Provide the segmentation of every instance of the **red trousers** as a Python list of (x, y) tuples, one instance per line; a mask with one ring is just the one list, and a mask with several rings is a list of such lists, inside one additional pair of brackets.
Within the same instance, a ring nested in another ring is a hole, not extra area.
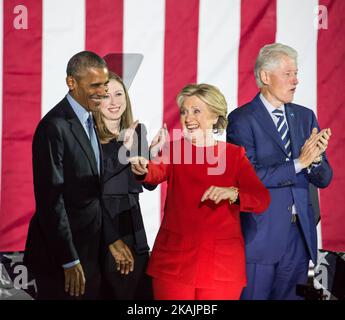
[(243, 288), (243, 284), (238, 283), (234, 282), (233, 285), (219, 286), (213, 289), (203, 288), (198, 288), (173, 281), (153, 278), (153, 291), (155, 300), (238, 300)]

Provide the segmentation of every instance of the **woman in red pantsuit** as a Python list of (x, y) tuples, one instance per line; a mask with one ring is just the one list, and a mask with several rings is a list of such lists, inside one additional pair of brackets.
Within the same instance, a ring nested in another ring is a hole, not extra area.
[(246, 156), (243, 148), (228, 143), (214, 140), (213, 132), (221, 133), (227, 125), (226, 115), (227, 109), (225, 98), (216, 87), (204, 84), (186, 86), (176, 98), (180, 111), (180, 121), (183, 131), (183, 137), (166, 144), (158, 157), (148, 163), (142, 158), (132, 159), (132, 171), (147, 183), (156, 184), (166, 181), (168, 185), (163, 220), (155, 241), (147, 272), (153, 279), (154, 299), (238, 299), (246, 283), (244, 242), (242, 236), (239, 216), (241, 211), (262, 212), (268, 207), (270, 200), (269, 193), (259, 179)]

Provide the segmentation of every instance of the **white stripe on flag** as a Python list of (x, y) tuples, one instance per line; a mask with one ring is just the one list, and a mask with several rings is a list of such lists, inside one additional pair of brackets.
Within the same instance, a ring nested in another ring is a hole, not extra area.
[[(0, 9), (1, 7), (0, 14), (0, 75), (1, 79), (0, 84), (0, 172), (3, 172), (1, 171), (2, 165), (2, 124), (3, 104), (2, 106), (3, 100), (2, 96), (3, 86), (3, 38), (4, 40), (3, 33), (3, 19), (4, 5), (3, 0), (0, 0)], [(1, 189), (1, 184), (2, 180), (0, 176), (0, 191)], [(0, 198), (0, 203), (1, 201), (1, 196)], [(1, 202), (0, 204), (0, 209), (1, 207)]]
[(238, 52), (240, 37), (240, 19), (241, 13), (240, 8), (241, 4), (241, 0), (220, 0), (216, 1), (210, 0), (200, 0), (198, 51), (198, 76), (197, 74), (198, 83), (205, 82), (217, 86), (225, 96), (228, 104), (228, 113), (237, 107), (238, 85)]
[[(277, 0), (277, 28), (276, 41), (289, 45), (296, 49), (298, 53), (298, 75), (299, 83), (295, 95), (294, 102), (309, 108), (317, 114), (316, 104), (317, 106), (317, 36), (318, 30), (314, 26), (314, 20), (317, 15), (313, 12), (318, 5), (318, 0)], [(321, 234), (321, 223), (319, 223), (317, 228), (318, 238), (318, 247), (322, 249)]]
[[(165, 0), (148, 0), (144, 1), (126, 0), (124, 3), (124, 14), (123, 51), (125, 54), (130, 53), (138, 53), (143, 54), (143, 61), (135, 77), (129, 90), (133, 110), (134, 118), (147, 125), (149, 143), (161, 126), (163, 117), (163, 73), (164, 60)], [(149, 244), (151, 248), (160, 224), (160, 186), (153, 191), (145, 191), (141, 198), (141, 206), (143, 209), (143, 217)], [(124, 63), (124, 75), (126, 75), (126, 64), (127, 60), (125, 58)]]
[(314, 26), (315, 15), (314, 10), (318, 5), (318, 0), (277, 0), (277, 27), (276, 42), (284, 43), (291, 46), (297, 50), (298, 54), (299, 84), (295, 96), (294, 102), (310, 108), (316, 113), (317, 91), (317, 30)]
[(61, 100), (68, 91), (65, 81), (67, 63), (71, 56), (80, 51), (84, 50), (85, 46), (85, 0), (76, 0), (72, 1), (66, 0), (58, 1), (43, 1), (43, 41), (42, 70), (42, 116), (46, 113)]

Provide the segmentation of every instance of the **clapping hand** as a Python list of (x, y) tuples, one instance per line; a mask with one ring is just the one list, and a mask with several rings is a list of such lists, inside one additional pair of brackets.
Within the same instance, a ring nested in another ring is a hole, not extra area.
[[(320, 154), (324, 153), (326, 150), (328, 146), (328, 143), (332, 134), (330, 128), (326, 128), (328, 129), (323, 129), (318, 135), (319, 137), (317, 145), (320, 150)], [(314, 127), (313, 131), (315, 129)]]
[(328, 142), (331, 136), (331, 129), (329, 128), (321, 130), (318, 134), (317, 128), (313, 128), (312, 132), (310, 136), (306, 141), (301, 149), (299, 160), (303, 168), (306, 168), (314, 162), (319, 162), (321, 158), (321, 154), (324, 153), (328, 146)]

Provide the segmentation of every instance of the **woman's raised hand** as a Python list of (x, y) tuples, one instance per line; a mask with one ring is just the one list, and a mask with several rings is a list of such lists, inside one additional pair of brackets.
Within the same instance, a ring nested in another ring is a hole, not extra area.
[(167, 139), (168, 133), (168, 131), (166, 123), (164, 123), (163, 127), (160, 129), (153, 139), (150, 146), (150, 154), (151, 158), (153, 158), (157, 156), (157, 155), (162, 149)]
[(126, 129), (124, 130), (123, 145), (127, 148), (125, 149), (129, 150), (132, 148), (134, 140), (134, 136), (136, 133), (136, 131), (135, 130), (139, 123), (139, 122), (140, 121), (136, 120)]

